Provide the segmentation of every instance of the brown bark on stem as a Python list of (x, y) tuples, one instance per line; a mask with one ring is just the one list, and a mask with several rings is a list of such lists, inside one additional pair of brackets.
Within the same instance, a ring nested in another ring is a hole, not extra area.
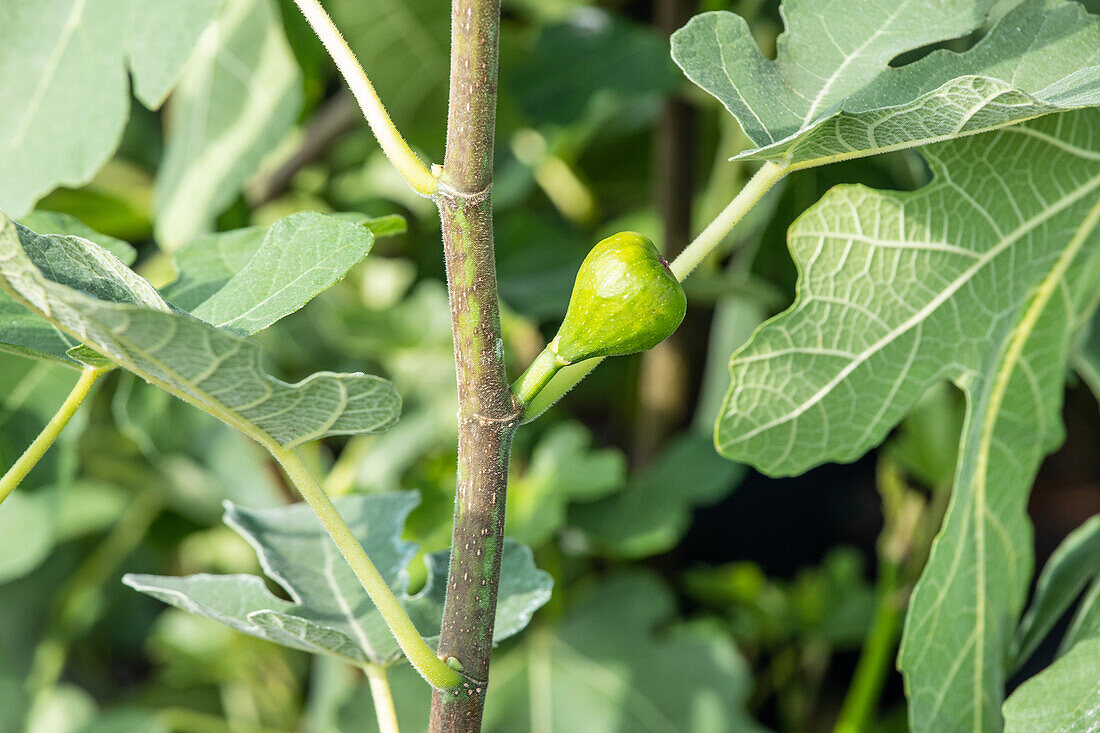
[(454, 0), (452, 8), (452, 46), (447, 150), (437, 199), (442, 224), (458, 383), (459, 421), (458, 477), (449, 576), (439, 650), (440, 656), (457, 658), (470, 682), (466, 687), (433, 694), (430, 728), (434, 732), (474, 732), (480, 730), (490, 659), (504, 529), (504, 508), (511, 440), (520, 415), (510, 390), (504, 366), (495, 271), (491, 196), (497, 77), (499, 0)]

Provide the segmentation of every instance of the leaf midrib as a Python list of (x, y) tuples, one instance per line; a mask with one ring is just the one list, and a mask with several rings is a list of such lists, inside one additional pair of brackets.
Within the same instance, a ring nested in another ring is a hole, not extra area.
[(826, 397), (856, 369), (895, 340), (926, 319), (985, 267), (1014, 243), (1050, 218), (1078, 201), (1100, 185), (1100, 173), (1071, 194), (1065, 196), (1016, 228), (1011, 234), (1003, 238), (934, 298), (900, 325), (858, 354), (815, 394), (790, 412), (745, 432), (732, 440), (722, 442), (723, 451), (749, 440), (766, 431), (795, 419), (817, 404)]

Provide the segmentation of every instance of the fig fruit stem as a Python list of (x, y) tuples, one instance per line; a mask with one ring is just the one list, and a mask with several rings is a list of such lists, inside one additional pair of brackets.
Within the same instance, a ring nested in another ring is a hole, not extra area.
[(86, 398), (94, 384), (110, 368), (85, 367), (82, 371), (79, 379), (56, 413), (15, 463), (8, 469), (0, 480), (0, 504), (9, 496), (51, 447)]
[[(749, 180), (733, 199), (668, 266), (678, 281), (683, 282), (706, 257), (713, 252), (734, 227), (770, 189), (783, 179), (790, 169), (788, 165), (766, 162)], [(549, 376), (544, 376), (545, 366), (538, 364), (544, 355), (540, 355), (515, 383), (516, 394), (525, 407), (521, 424), (529, 423), (538, 417), (581, 381), (603, 361), (602, 357), (557, 367)], [(523, 389), (522, 395), (516, 387)]]
[(438, 187), (438, 180), (412, 150), (394, 124), (359, 61), (321, 4), (318, 0), (295, 0), (296, 4), (338, 68), (359, 105), (367, 122), (386, 156), (402, 176), (417, 193), (427, 197), (434, 196)]
[(512, 386), (512, 390), (523, 407), (527, 407), (553, 377), (567, 363), (560, 359), (555, 347), (556, 339), (546, 347)]

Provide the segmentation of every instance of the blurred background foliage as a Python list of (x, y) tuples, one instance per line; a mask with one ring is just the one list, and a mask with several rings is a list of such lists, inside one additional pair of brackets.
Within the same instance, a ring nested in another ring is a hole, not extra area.
[[(829, 730), (851, 681), (864, 636), (881, 613), (900, 615), (942, 511), (963, 408), (960, 394), (946, 388), (931, 393), (879, 451), (850, 466), (826, 466), (794, 479), (771, 480), (716, 456), (709, 436), (727, 380), (726, 357), (759, 323), (792, 302), (795, 275), (784, 236), (794, 218), (833, 185), (847, 181), (909, 191), (928, 179), (921, 157), (908, 151), (796, 173), (731, 234), (727, 246), (687, 283), (692, 307), (678, 336), (648, 354), (608, 361), (545, 417), (518, 432), (513, 460), (506, 527), (556, 579), (553, 598), (527, 631), (498, 650), (485, 725), (489, 731), (738, 731), (760, 726), (787, 731)], [(99, 731), (344, 731), (373, 729), (373, 710), (362, 679), (352, 670), (260, 641), (161, 605), (120, 585), (123, 572), (258, 572), (254, 553), (220, 521), (223, 500), (261, 508), (295, 501), (266, 455), (232, 430), (126, 374), (113, 373), (0, 513), (0, 732), (60, 733)], [(587, 249), (602, 236), (626, 228), (642, 230), (672, 256), (728, 201), (748, 175), (745, 166), (726, 162), (745, 142), (735, 122), (681, 76), (669, 59), (667, 35), (698, 10), (731, 9), (749, 18), (762, 49), (773, 48), (780, 23), (776, 3), (759, 0), (505, 0), (494, 198), (505, 341), (513, 377), (538, 353), (564, 313), (574, 273)], [(210, 193), (216, 230), (264, 225), (299, 209), (400, 216), (407, 222), (341, 283), (260, 336), (273, 372), (293, 381), (319, 369), (371, 371), (392, 378), (406, 401), (401, 423), (382, 436), (327, 441), (306, 451), (331, 494), (418, 489), (423, 497), (405, 532), (427, 552), (444, 549), (449, 540), (456, 457), (454, 377), (437, 216), (391, 171), (322, 49), (289, 0), (269, 0), (300, 75), (288, 97), (288, 129), (253, 156), (259, 163), (228, 196)], [(444, 0), (329, 0), (327, 4), (411, 144), (433, 161), (443, 156), (449, 16)], [(120, 150), (89, 185), (47, 195), (38, 208), (69, 213), (101, 232), (139, 245), (138, 271), (163, 283), (172, 273), (153, 236), (161, 230), (154, 179), (179, 144), (183, 100), (172, 99), (157, 113), (134, 104)], [(1084, 384), (1074, 384), (1066, 399), (1067, 443), (1045, 465), (1031, 501), (1040, 563), (1081, 518), (1100, 511), (1100, 410)], [(9, 465), (53, 413), (75, 378), (66, 368), (0, 353), (0, 465)], [(402, 721), (409, 731), (424, 729), (427, 690), (407, 668), (393, 674)], [(880, 709), (881, 730), (904, 730), (904, 698), (891, 660)], [(1042, 652), (1020, 679), (1045, 663)]]

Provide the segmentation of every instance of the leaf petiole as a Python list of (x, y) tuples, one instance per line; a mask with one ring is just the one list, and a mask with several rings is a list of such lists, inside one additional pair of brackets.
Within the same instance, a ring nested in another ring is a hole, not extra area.
[(421, 676), (436, 689), (445, 690), (461, 686), (466, 679), (443, 660), (429, 647), (392, 591), (331, 501), (295, 450), (283, 447), (272, 441), (262, 441), (264, 446), (282, 467), (290, 481), (313, 510), (362, 585), (381, 615), (405, 656)]
[(0, 504), (7, 498), (41, 459), (56, 440), (82, 403), (99, 377), (106, 373), (111, 368), (85, 367), (82, 371), (80, 377), (68, 396), (48, 423), (15, 463), (8, 469), (0, 480)]
[(372, 84), (355, 55), (321, 4), (318, 0), (295, 0), (296, 4), (335, 63), (363, 112), (364, 116), (388, 159), (416, 192), (429, 197), (436, 193), (439, 181), (411, 149), (394, 124)]

